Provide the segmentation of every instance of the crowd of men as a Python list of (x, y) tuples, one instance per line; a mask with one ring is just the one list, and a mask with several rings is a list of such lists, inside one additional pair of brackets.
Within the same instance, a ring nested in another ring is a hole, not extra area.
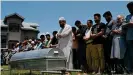
[(8, 58), (10, 61), (11, 56), (16, 53), (19, 52), (29, 51), (34, 50), (39, 50), (45, 48), (51, 48), (56, 47), (57, 42), (58, 44), (57, 36), (56, 38), (57, 31), (53, 31), (53, 35), (52, 39), (49, 33), (48, 33), (45, 35), (41, 35), (39, 39), (33, 39), (35, 38), (30, 39), (26, 38), (25, 39), (23, 42), (19, 42), (14, 45), (13, 43), (12, 48), (12, 50), (8, 52), (10, 53), (6, 54), (5, 54), (3, 50), (1, 50), (1, 64), (3, 65), (4, 64), (8, 64)]
[[(119, 15), (118, 14), (117, 19), (113, 19), (113, 17), (110, 11), (106, 11), (103, 15), (103, 16), (107, 22), (106, 24), (102, 22), (101, 21), (101, 14), (98, 13), (94, 14), (94, 24), (92, 20), (87, 20), (87, 25), (82, 25), (81, 21), (77, 20), (75, 21), (75, 25), (76, 27), (71, 27), (70, 25), (66, 24), (66, 21), (64, 17), (59, 18), (59, 22), (61, 29), (58, 31), (60, 32), (54, 31), (53, 33), (53, 37), (51, 40), (50, 35), (50, 34), (42, 35), (41, 34), (40, 39), (33, 40), (35, 39), (25, 40), (25, 41), (21, 43), (17, 43), (14, 47), (12, 51), (17, 52), (33, 50), (39, 50), (45, 48), (58, 48), (64, 51), (64, 53), (67, 58), (67, 64), (68, 68), (81, 69), (85, 72), (87, 73), (87, 72), (95, 74), (108, 73), (114, 73), (121, 74), (126, 72), (129, 73), (133, 73), (133, 2), (129, 2), (127, 5), (127, 7), (129, 11), (130, 14), (126, 16), (126, 18), (125, 19), (124, 15)], [(76, 29), (77, 26), (78, 29)]]
[(25, 39), (25, 41), (18, 43), (14, 46), (13, 47), (12, 52), (19, 52), (24, 51), (37, 50), (45, 48), (47, 48), (56, 47), (54, 46), (58, 43), (57, 36), (56, 38), (57, 31), (53, 31), (53, 37), (52, 39), (49, 33), (45, 34), (47, 35), (42, 35), (41, 34), (40, 39)]
[(74, 36), (73, 41), (73, 47), (74, 63), (73, 61), (74, 68), (80, 68), (84, 70), (86, 72), (90, 72), (94, 74), (97, 73), (104, 73), (102, 72), (110, 73), (113, 71), (114, 73), (121, 74), (125, 72), (129, 73), (133, 73), (133, 2), (131, 2), (127, 4), (127, 7), (130, 13), (130, 14), (126, 16), (126, 18), (125, 19), (123, 15), (118, 15), (116, 20), (114, 19), (110, 11), (106, 11), (103, 15), (103, 16), (107, 22), (106, 24), (102, 22), (101, 21), (101, 15), (98, 13), (94, 14), (94, 19), (95, 23), (94, 25), (92, 20), (87, 20), (87, 25), (82, 25), (82, 24), (78, 19), (75, 23), (75, 24), (78, 28), (78, 30), (77, 31), (75, 27), (72, 28)]

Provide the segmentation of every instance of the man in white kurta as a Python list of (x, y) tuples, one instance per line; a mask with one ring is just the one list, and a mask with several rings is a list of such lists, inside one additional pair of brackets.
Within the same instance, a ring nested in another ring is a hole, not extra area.
[(59, 23), (61, 28), (58, 33), (57, 35), (58, 39), (58, 43), (57, 48), (61, 49), (61, 51), (62, 49), (67, 59), (67, 69), (72, 69), (73, 68), (72, 61), (72, 29), (70, 25), (66, 24), (66, 19), (65, 21), (64, 17), (60, 17), (59, 19)]

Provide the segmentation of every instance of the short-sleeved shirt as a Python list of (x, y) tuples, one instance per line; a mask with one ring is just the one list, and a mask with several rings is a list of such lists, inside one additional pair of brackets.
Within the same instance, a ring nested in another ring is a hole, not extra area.
[[(96, 34), (100, 32), (101, 30), (106, 28), (106, 25), (104, 23), (100, 23), (99, 25), (96, 24), (92, 26), (92, 34)], [(98, 38), (93, 39), (93, 44), (103, 44), (103, 37), (101, 36), (96, 37)]]
[[(129, 28), (129, 26), (127, 29), (126, 40), (133, 40), (133, 28)], [(130, 23), (132, 21), (133, 23), (133, 15), (127, 15), (126, 20), (127, 23)]]

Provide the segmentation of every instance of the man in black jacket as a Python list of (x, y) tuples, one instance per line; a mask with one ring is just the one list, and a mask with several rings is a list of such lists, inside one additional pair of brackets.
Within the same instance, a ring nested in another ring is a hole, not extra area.
[(103, 35), (104, 39), (104, 46), (103, 44), (104, 48), (105, 64), (105, 71), (108, 73), (112, 72), (111, 71), (111, 64), (113, 63), (110, 58), (111, 48), (112, 44), (112, 40), (113, 36), (111, 35), (110, 35), (112, 28), (112, 27), (115, 23), (115, 20), (112, 19), (112, 15), (110, 11), (106, 11), (103, 15), (103, 16), (105, 19), (107, 23), (106, 22), (106, 27), (104, 37)]
[(75, 24), (78, 28), (77, 35), (76, 35), (78, 38), (78, 48), (77, 52), (78, 50), (79, 61), (79, 65), (81, 69), (85, 72), (87, 68), (86, 54), (86, 43), (83, 39), (83, 38), (85, 35), (86, 29), (87, 31), (87, 26), (85, 25), (81, 25), (81, 23), (78, 19), (75, 23)]

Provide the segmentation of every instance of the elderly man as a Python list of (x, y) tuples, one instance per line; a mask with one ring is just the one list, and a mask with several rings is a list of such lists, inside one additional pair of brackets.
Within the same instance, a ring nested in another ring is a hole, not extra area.
[(113, 62), (115, 73), (117, 74), (121, 73), (120, 74), (124, 73), (124, 64), (123, 60), (125, 53), (126, 49), (126, 45), (125, 34), (122, 28), (123, 25), (125, 25), (124, 20), (124, 16), (122, 15), (118, 15), (117, 18), (116, 22), (118, 22), (114, 25), (113, 25), (111, 33), (113, 37), (112, 41), (111, 56), (110, 56), (112, 60), (113, 58)]
[(64, 17), (60, 17), (59, 19), (59, 23), (61, 28), (58, 33), (57, 35), (58, 41), (58, 43), (57, 48), (61, 49), (61, 51), (62, 49), (67, 59), (67, 67), (68, 69), (72, 69), (73, 68), (72, 61), (72, 49), (71, 51), (72, 47), (72, 29), (70, 25), (66, 24), (66, 21)]

